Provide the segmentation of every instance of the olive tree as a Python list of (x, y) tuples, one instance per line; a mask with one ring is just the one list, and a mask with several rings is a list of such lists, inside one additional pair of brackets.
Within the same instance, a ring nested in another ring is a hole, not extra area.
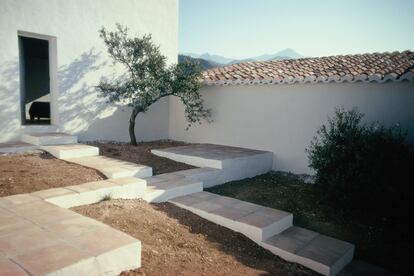
[(152, 104), (164, 97), (171, 96), (176, 96), (181, 100), (185, 107), (185, 115), (188, 122), (188, 127), (195, 123), (201, 123), (202, 119), (209, 121), (210, 111), (203, 106), (203, 100), (199, 92), (200, 85), (201, 71), (198, 64), (188, 60), (181, 63), (168, 66), (166, 62), (166, 57), (162, 55), (158, 46), (154, 44), (150, 35), (144, 35), (141, 37), (129, 37), (127, 28), (117, 23), (115, 31), (107, 31), (103, 26), (99, 32), (101, 37), (107, 47), (108, 53), (115, 63), (119, 63), (126, 69), (124, 74), (119, 77), (108, 80), (101, 80), (97, 87), (102, 96), (106, 97), (110, 103), (117, 103), (126, 104), (131, 107), (131, 113), (129, 121), (129, 132), (131, 144), (136, 145), (135, 126), (135, 122), (138, 114), (146, 112)]

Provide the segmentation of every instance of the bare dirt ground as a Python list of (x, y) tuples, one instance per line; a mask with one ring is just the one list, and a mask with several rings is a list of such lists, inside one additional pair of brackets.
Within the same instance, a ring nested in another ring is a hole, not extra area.
[(91, 205), (72, 208), (78, 213), (101, 221), (142, 241), (142, 267), (136, 270), (126, 271), (120, 275), (240, 275), (315, 275), (315, 273), (299, 265), (286, 262), (260, 247), (249, 239), (240, 234), (210, 222), (169, 203), (149, 204), (140, 200), (110, 200)]
[(66, 162), (55, 158), (50, 154), (42, 152), (35, 153), (4, 155), (0, 155), (0, 197), (43, 190), (58, 187), (82, 184), (83, 183), (105, 179), (104, 176), (95, 170), (78, 165)]
[(186, 164), (173, 161), (169, 159), (157, 156), (150, 152), (151, 149), (155, 149), (187, 145), (185, 143), (168, 140), (161, 140), (163, 141), (142, 142), (135, 146), (130, 145), (129, 143), (107, 142), (95, 142), (87, 143), (93, 146), (99, 147), (101, 155), (122, 160), (144, 165), (152, 166), (154, 175), (188, 169), (194, 168), (194, 167)]
[[(0, 155), (0, 197), (43, 190), (58, 187), (77, 185), (88, 182), (106, 179), (104, 175), (93, 169), (88, 168), (75, 164), (66, 162), (55, 158), (51, 154), (40, 152), (22, 154)], [(154, 149), (185, 145), (183, 142), (167, 141), (156, 141), (139, 143), (136, 147), (126, 143), (102, 142), (94, 142), (89, 144), (100, 147), (100, 154), (106, 156), (139, 164), (147, 165), (153, 167), (154, 174), (158, 174), (193, 168), (193, 166), (188, 165), (153, 155), (149, 150)]]

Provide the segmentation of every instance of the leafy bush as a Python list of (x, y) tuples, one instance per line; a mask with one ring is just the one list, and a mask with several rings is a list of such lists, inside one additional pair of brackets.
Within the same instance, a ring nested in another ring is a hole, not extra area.
[(384, 217), (403, 212), (405, 214), (411, 203), (412, 195), (410, 182), (414, 182), (411, 175), (414, 171), (413, 153), (410, 147), (406, 142), (406, 133), (402, 132), (399, 126), (388, 128), (378, 123), (373, 123), (369, 125), (362, 123), (363, 115), (355, 108), (349, 111), (340, 108), (335, 110), (334, 116), (328, 118), (328, 124), (321, 127), (307, 150), (309, 159), (310, 167), (316, 171), (315, 186), (324, 196), (326, 203), (352, 211), (359, 210), (361, 215), (367, 212), (375, 212)]

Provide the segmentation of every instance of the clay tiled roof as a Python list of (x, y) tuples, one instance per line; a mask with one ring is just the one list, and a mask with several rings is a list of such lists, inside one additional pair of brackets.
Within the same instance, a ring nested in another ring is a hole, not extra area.
[(358, 81), (369, 82), (401, 81), (403, 80), (414, 81), (414, 52), (410, 51), (403, 51), (405, 52), (382, 53), (330, 56), (328, 57), (306, 58), (276, 61), (248, 62), (211, 69), (203, 72), (203, 83), (209, 85), (232, 84), (272, 84), (295, 83), (342, 82), (354, 82)]

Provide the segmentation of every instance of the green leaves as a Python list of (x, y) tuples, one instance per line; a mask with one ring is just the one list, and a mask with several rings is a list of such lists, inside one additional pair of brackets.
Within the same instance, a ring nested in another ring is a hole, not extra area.
[[(115, 31), (107, 31), (104, 27), (99, 31), (100, 35), (107, 47), (108, 53), (115, 63), (119, 63), (125, 67), (126, 73), (117, 79), (101, 81), (97, 87), (103, 97), (107, 98), (109, 102), (120, 103), (128, 103), (135, 111), (132, 113), (134, 122), (138, 113), (147, 111), (150, 106), (161, 98), (168, 96), (176, 96), (180, 98), (185, 107), (186, 118), (190, 126), (193, 123), (201, 123), (202, 118), (209, 121), (210, 111), (204, 108), (202, 98), (199, 92), (200, 86), (201, 71), (199, 65), (189, 60), (179, 64), (175, 64), (167, 66), (165, 56), (161, 54), (159, 47), (153, 43), (151, 35), (147, 35), (132, 38), (128, 37), (128, 29), (117, 23)], [(131, 134), (131, 141), (134, 138)]]
[[(414, 170), (414, 155), (406, 141), (406, 134), (402, 132), (400, 127), (396, 126), (388, 128), (377, 122), (370, 124), (362, 123), (363, 115), (356, 108), (348, 111), (341, 108), (335, 110), (334, 116), (328, 118), (328, 123), (320, 128), (307, 150), (310, 167), (316, 170), (316, 186), (331, 205), (355, 209), (364, 212), (368, 211), (375, 212), (379, 210), (387, 213), (398, 205), (403, 205), (408, 202), (401, 199), (402, 195), (406, 195), (411, 188), (410, 172)], [(377, 206), (380, 201), (382, 206)]]

